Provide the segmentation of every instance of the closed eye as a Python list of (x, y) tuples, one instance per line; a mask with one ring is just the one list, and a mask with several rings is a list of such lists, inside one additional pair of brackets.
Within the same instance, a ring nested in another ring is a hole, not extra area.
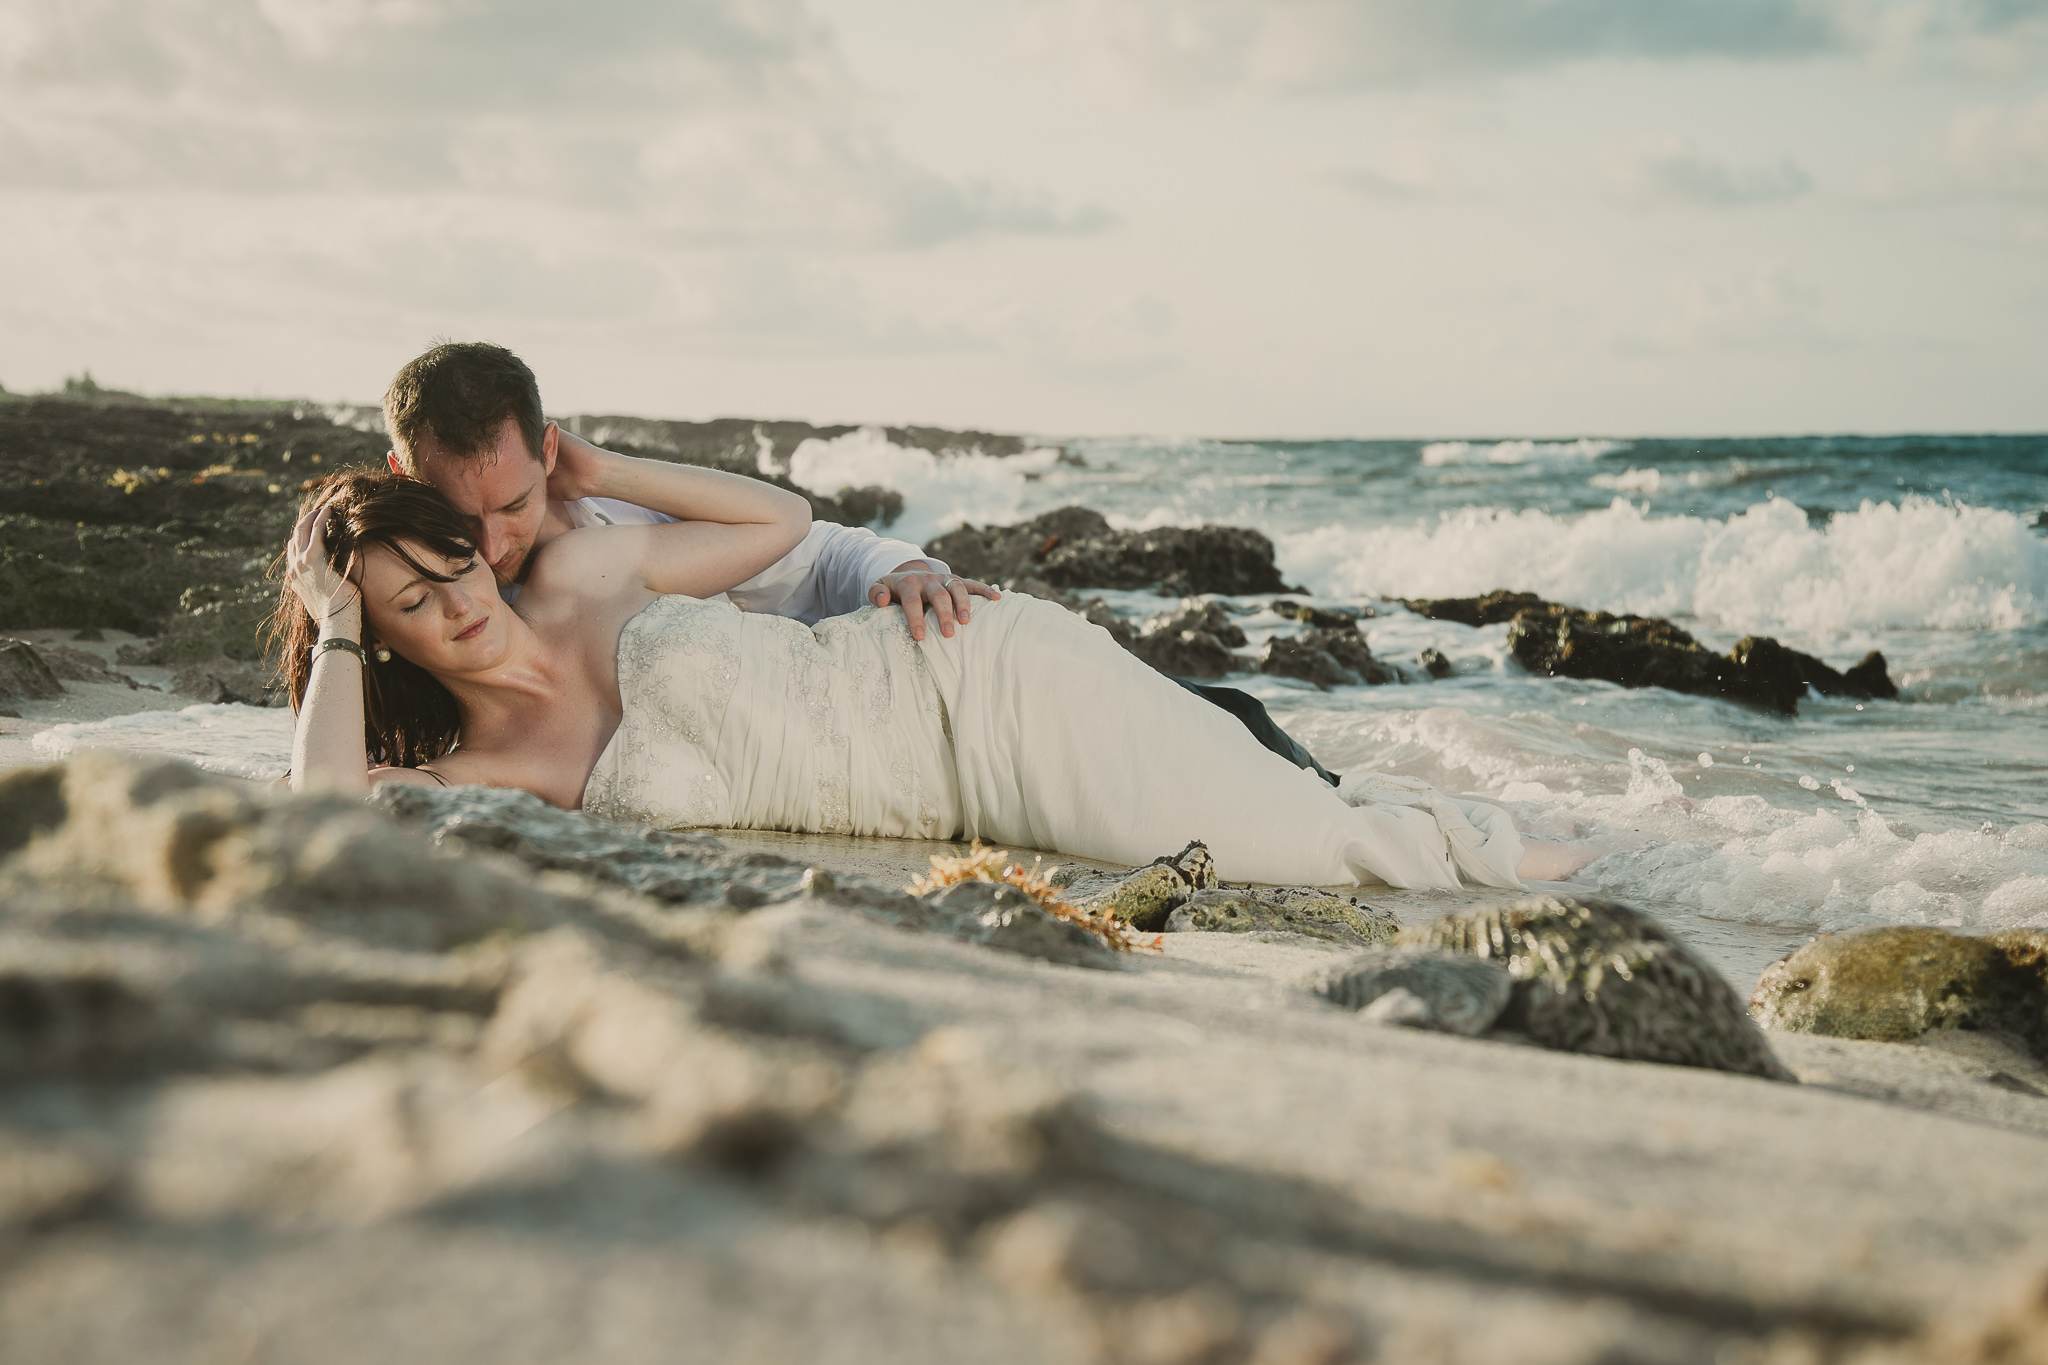
[(418, 610), (425, 602), (430, 594), (424, 593), (420, 597), (410, 604), (401, 606), (400, 610), (404, 613), (410, 614)]

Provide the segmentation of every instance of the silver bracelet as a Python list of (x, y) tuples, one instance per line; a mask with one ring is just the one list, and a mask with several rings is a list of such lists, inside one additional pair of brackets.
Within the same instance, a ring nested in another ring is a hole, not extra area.
[(328, 651), (339, 650), (352, 654), (367, 668), (369, 660), (366, 651), (357, 641), (337, 636), (323, 638), (316, 645), (313, 652), (313, 658), (317, 661), (320, 655)]

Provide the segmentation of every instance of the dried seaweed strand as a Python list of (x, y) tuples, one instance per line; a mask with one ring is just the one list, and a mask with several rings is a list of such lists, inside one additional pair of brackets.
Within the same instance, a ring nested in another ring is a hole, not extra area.
[(1016, 887), (1055, 917), (1073, 924), (1101, 938), (1111, 948), (1122, 951), (1162, 951), (1159, 939), (1142, 937), (1124, 921), (1107, 912), (1086, 909), (1067, 902), (1049, 878), (1059, 867), (1041, 870), (1042, 857), (1028, 869), (1009, 861), (1009, 851), (985, 847), (976, 839), (967, 855), (955, 857), (932, 855), (930, 874), (913, 879), (908, 890), (920, 896), (966, 881), (1001, 883)]

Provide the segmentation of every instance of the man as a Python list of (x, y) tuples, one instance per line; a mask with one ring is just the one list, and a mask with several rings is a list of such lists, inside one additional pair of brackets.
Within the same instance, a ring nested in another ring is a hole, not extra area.
[[(443, 343), (405, 365), (388, 389), (383, 405), (393, 448), (387, 458), (394, 471), (432, 483), (466, 516), (507, 602), (515, 600), (537, 549), (569, 529), (591, 525), (642, 524), (685, 518), (687, 507), (642, 507), (613, 496), (631, 483), (633, 459), (604, 451), (545, 420), (534, 374), (514, 353), (489, 343)], [(860, 528), (815, 521), (807, 538), (784, 559), (725, 594), (741, 609), (788, 616), (809, 624), (865, 606), (900, 604), (915, 639), (924, 639), (928, 606), (945, 636), (970, 619), (971, 597), (996, 598), (989, 586), (957, 575), (913, 545)]]
[[(434, 484), (470, 523), (479, 554), (490, 564), (504, 600), (514, 602), (537, 549), (568, 530), (595, 525), (641, 524), (685, 519), (689, 507), (645, 507), (616, 496), (634, 486), (634, 459), (600, 449), (545, 420), (534, 375), (524, 362), (503, 346), (476, 342), (439, 344), (402, 367), (384, 397), (384, 411), (393, 446), (387, 458), (393, 471)], [(911, 544), (878, 536), (870, 530), (815, 521), (805, 540), (783, 560), (724, 594), (743, 610), (788, 616), (808, 624), (867, 606), (900, 605), (915, 640), (925, 639), (928, 607), (945, 637), (970, 621), (972, 597), (997, 598), (995, 588), (958, 575)], [(1273, 722), (1260, 702), (1239, 690), (1173, 679), (1238, 718), (1265, 747), (1336, 785), (1337, 779)]]

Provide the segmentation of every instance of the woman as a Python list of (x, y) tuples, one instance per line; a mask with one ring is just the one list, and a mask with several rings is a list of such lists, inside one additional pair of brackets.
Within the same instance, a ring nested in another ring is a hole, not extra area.
[[(570, 531), (540, 553), (515, 612), (504, 605), (455, 512), (428, 486), (367, 471), (338, 474), (314, 490), (288, 549), (281, 618), (298, 721), (293, 784), (356, 791), (387, 780), (523, 787), (564, 808), (669, 827), (771, 828), (941, 839), (970, 837), (1133, 864), (1198, 837), (1229, 879), (1326, 885), (1378, 879), (1398, 886), (1517, 885), (1523, 850), (1504, 811), (1415, 789), (1353, 808), (1316, 777), (1265, 751), (1235, 720), (1165, 680), (1076, 615), (1018, 593), (976, 606), (974, 628), (914, 641), (900, 612), (869, 609), (810, 627), (704, 600), (786, 554), (809, 525), (804, 500), (756, 480), (670, 466), (692, 481), (693, 520), (666, 526)], [(1566, 867), (1553, 857), (1527, 875), (1559, 875)]]

